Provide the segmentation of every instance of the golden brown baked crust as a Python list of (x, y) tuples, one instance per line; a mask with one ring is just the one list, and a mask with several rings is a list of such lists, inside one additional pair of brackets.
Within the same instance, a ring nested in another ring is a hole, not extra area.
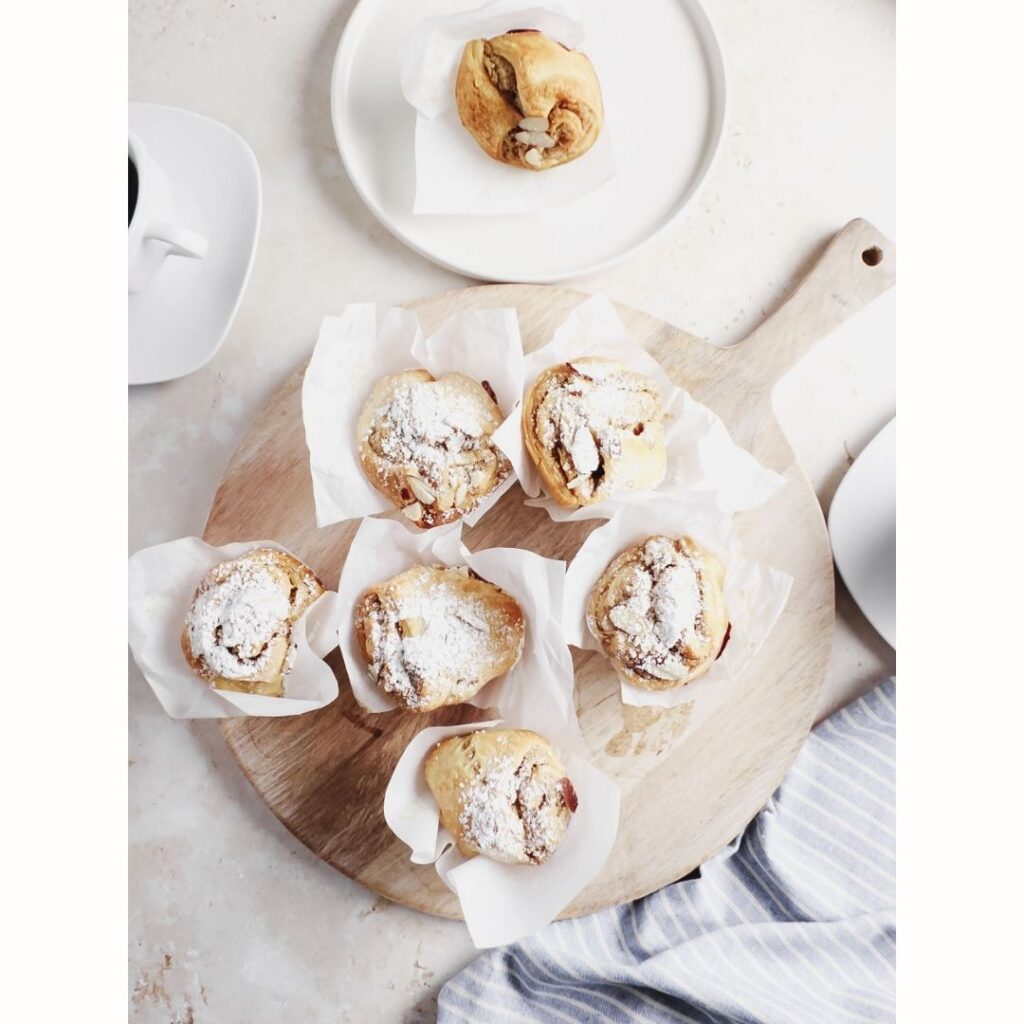
[(511, 596), (465, 567), (416, 566), (367, 591), (355, 608), (356, 637), (372, 677), (383, 692), (408, 710), (425, 711), (467, 701), (489, 681), (511, 669), (520, 658), (524, 641), (524, 621), (521, 608)]
[(596, 357), (585, 357), (550, 367), (536, 378), (523, 403), (522, 429), (526, 448), (540, 475), (546, 491), (563, 507), (574, 508), (604, 500), (620, 490), (643, 490), (656, 488), (665, 477), (667, 464), (663, 413), (659, 393), (652, 380), (615, 361)]
[(577, 804), (576, 792), (550, 742), (529, 730), (499, 730), (495, 729), (454, 736), (438, 743), (425, 762), (424, 775), (438, 805), (442, 824), (455, 838), (459, 849), (465, 856), (483, 855), (503, 863), (540, 864), (550, 857), (561, 842)]
[(633, 685), (646, 690), (664, 690), (682, 687), (707, 672), (723, 650), (728, 637), (729, 619), (723, 596), (724, 570), (719, 560), (690, 537), (672, 538), (654, 535), (627, 548), (613, 560), (592, 589), (587, 610), (587, 626), (620, 673)]
[(476, 507), (509, 476), (511, 464), (490, 438), (501, 422), (502, 414), (486, 381), (483, 385), (460, 373), (450, 373), (436, 379), (420, 368), (386, 376), (376, 382), (360, 414), (357, 426), (357, 443), (361, 465), (371, 483), (394, 503), (408, 520), (423, 529), (457, 520)]
[(282, 696), (294, 651), (291, 640), (293, 625), (326, 588), (309, 568), (288, 553), (261, 547), (235, 559), (219, 563), (208, 572), (196, 589), (181, 636), (181, 649), (195, 674), (215, 688), (269, 696)]
[(603, 108), (600, 87), (592, 65), (584, 54), (564, 47), (537, 30), (522, 30), (487, 39), (476, 39), (466, 44), (456, 77), (456, 103), (461, 121), (482, 148), (494, 160), (532, 170), (545, 170), (573, 160), (584, 154), (597, 139), (603, 122)]

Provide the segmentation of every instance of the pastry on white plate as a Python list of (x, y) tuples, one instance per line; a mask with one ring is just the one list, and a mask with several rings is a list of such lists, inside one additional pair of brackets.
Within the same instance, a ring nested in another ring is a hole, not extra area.
[(518, 30), (488, 39), (475, 39), (466, 44), (456, 76), (456, 104), (460, 120), (487, 155), (503, 163), (533, 171), (544, 171), (572, 161), (586, 153), (598, 138), (603, 122), (603, 107), (600, 86), (592, 64), (585, 54), (568, 48), (536, 30)]

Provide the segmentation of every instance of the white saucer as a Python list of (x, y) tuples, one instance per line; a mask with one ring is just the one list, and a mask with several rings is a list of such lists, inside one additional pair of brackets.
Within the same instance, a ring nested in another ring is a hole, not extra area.
[(209, 241), (207, 255), (200, 260), (169, 257), (146, 290), (129, 296), (128, 384), (154, 383), (181, 377), (203, 366), (215, 355), (226, 336), (242, 298), (255, 255), (261, 215), (261, 178), (255, 156), (245, 141), (232, 130), (208, 118), (175, 108), (139, 103), (129, 104), (129, 129), (136, 134), (172, 182), (180, 225), (198, 232)]
[(881, 636), (895, 649), (897, 635), (896, 564), (897, 486), (897, 459), (896, 420), (892, 419), (872, 440), (853, 464), (842, 481), (832, 502), (828, 523), (835, 563), (848, 589), (865, 616)]
[(442, 266), (478, 279), (544, 283), (592, 273), (617, 261), (664, 229), (695, 196), (709, 169), (721, 139), (725, 113), (725, 72), (715, 34), (698, 0), (588, 0), (583, 13), (595, 66), (628, 62), (634, 70), (615, 75), (616, 93), (605, 90), (606, 124), (612, 132), (617, 175), (594, 192), (556, 210), (521, 216), (463, 216), (413, 215), (415, 110), (402, 97), (399, 58), (408, 37), (428, 18), (480, 7), (482, 0), (361, 0), (352, 12), (337, 50), (331, 82), (332, 116), (340, 155), (357, 192), (379, 221), (408, 246)]

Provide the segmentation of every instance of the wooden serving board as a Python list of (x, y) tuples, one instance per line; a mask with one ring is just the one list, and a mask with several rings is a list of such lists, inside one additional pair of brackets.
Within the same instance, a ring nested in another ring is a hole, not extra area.
[[(789, 573), (795, 580), (787, 607), (763, 648), (744, 674), (735, 698), (693, 730), (687, 730), (688, 706), (668, 710), (622, 706), (617, 678), (601, 654), (574, 650), (576, 710), (592, 757), (623, 789), (618, 841), (602, 872), (564, 912), (569, 917), (635, 899), (687, 874), (737, 836), (777, 787), (812, 725), (830, 656), (834, 620), (833, 568), (821, 509), (771, 411), (773, 383), (817, 340), (892, 284), (892, 245), (869, 223), (854, 220), (837, 235), (794, 293), (768, 320), (737, 346), (722, 350), (640, 311), (618, 307), (630, 334), (659, 360), (673, 380), (722, 416), (736, 441), (785, 477), (785, 486), (766, 506), (737, 517), (738, 530), (749, 555)], [(382, 798), (393, 767), (412, 735), (427, 726), (485, 719), (484, 711), (463, 706), (421, 715), (398, 711), (376, 715), (364, 713), (351, 694), (337, 650), (329, 659), (340, 679), (340, 698), (318, 712), (287, 718), (235, 718), (221, 724), (227, 743), (255, 790), (291, 832), (324, 860), (386, 898), (429, 913), (458, 918), (459, 904), (430, 866), (416, 866), (383, 821)], [(212, 544), (259, 538), (275, 539), (307, 561), (329, 586), (335, 586), (358, 521), (317, 529), (300, 405), (303, 366), (286, 379), (256, 418), (225, 471), (203, 536)], [(527, 350), (540, 346), (583, 296), (580, 292), (546, 286), (504, 285), (453, 291), (411, 304), (429, 334), (460, 309), (516, 307)], [(517, 484), (466, 538), (469, 547), (522, 546), (567, 562), (599, 521), (556, 525), (543, 510), (527, 508)]]

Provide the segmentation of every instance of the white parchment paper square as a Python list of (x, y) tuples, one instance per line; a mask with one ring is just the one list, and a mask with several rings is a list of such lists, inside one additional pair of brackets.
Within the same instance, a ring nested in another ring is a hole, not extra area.
[[(566, 165), (538, 172), (507, 165), (489, 157), (460, 122), (455, 102), (455, 77), (465, 44), (472, 39), (493, 37), (513, 29), (536, 28), (569, 48), (582, 50), (593, 62), (602, 90), (615, 90), (615, 82), (629, 72), (626, 60), (597, 60), (584, 32), (578, 3), (566, 1), (533, 6), (524, 5), (522, 0), (496, 0), (475, 10), (426, 20), (402, 55), (402, 90), (408, 102), (416, 109), (415, 146), (416, 187), (414, 205), (415, 214), (483, 215), (526, 214), (559, 206), (587, 195), (611, 179), (615, 171), (610, 128), (606, 122), (590, 151)], [(612, 55), (623, 48), (603, 48)]]
[(566, 638), (573, 646), (596, 651), (603, 650), (586, 625), (586, 609), (592, 589), (611, 561), (626, 548), (653, 535), (691, 536), (719, 558), (725, 570), (724, 596), (731, 626), (730, 638), (721, 656), (704, 676), (675, 690), (649, 691), (633, 686), (620, 674), (621, 697), (624, 704), (672, 707), (692, 701), (707, 705), (705, 712), (728, 697), (733, 685), (763, 644), (785, 606), (792, 584), (792, 576), (746, 559), (729, 517), (704, 495), (680, 499), (661, 499), (643, 506), (631, 505), (621, 507), (607, 524), (590, 533), (567, 570), (564, 601)]
[(338, 685), (333, 671), (322, 659), (338, 645), (334, 630), (336, 593), (326, 591), (294, 625), (291, 639), (297, 650), (291, 670), (285, 678), (285, 696), (275, 697), (215, 689), (194, 674), (181, 649), (180, 638), (195, 591), (208, 571), (218, 564), (262, 547), (287, 550), (273, 541), (250, 541), (215, 547), (191, 536), (140, 550), (131, 556), (128, 566), (129, 644), (136, 662), (167, 714), (174, 718), (220, 718), (250, 715), (276, 717), (305, 713), (327, 705), (337, 697)]
[[(302, 384), (302, 411), (314, 493), (318, 527), (386, 511), (398, 515), (392, 503), (369, 483), (358, 458), (356, 431), (358, 417), (374, 383), (383, 376), (411, 369), (427, 369), (435, 378), (449, 372), (460, 372), (479, 382), (487, 381), (493, 389), (501, 412), (507, 416), (522, 395), (523, 354), (516, 313), (510, 309), (473, 310), (457, 313), (429, 338), (424, 338), (416, 316), (408, 310), (369, 303), (348, 305), (339, 317), (325, 317)], [(474, 525), (514, 481), (512, 474), (464, 520)], [(408, 529), (418, 529), (402, 519)]]
[[(720, 417), (672, 382), (658, 362), (631, 338), (609, 299), (601, 294), (582, 301), (557, 329), (549, 343), (525, 356), (522, 396), (513, 416), (509, 416), (494, 435), (494, 441), (508, 456), (525, 492), (532, 497), (527, 504), (545, 508), (552, 519), (559, 522), (609, 517), (620, 504), (646, 504), (656, 495), (680, 496), (694, 492), (711, 492), (725, 511), (734, 512), (762, 505), (782, 484), (782, 476), (761, 465), (749, 452), (734, 443)], [(561, 507), (543, 492), (540, 478), (522, 439), (522, 400), (540, 373), (552, 366), (588, 355), (613, 359), (650, 378), (658, 388), (666, 418), (667, 474), (657, 491), (619, 491), (613, 499), (573, 510)]]
[[(397, 764), (385, 795), (383, 815), (394, 833), (411, 848), (411, 860), (418, 864), (434, 863), (439, 876), (457, 896), (471, 937), (477, 948), (487, 948), (521, 939), (550, 923), (600, 871), (612, 849), (618, 828), (620, 793), (617, 785), (587, 761), (574, 717), (565, 718), (555, 702), (540, 699), (527, 708), (519, 708), (500, 721), (425, 729), (413, 738)], [(559, 752), (578, 797), (578, 806), (561, 845), (543, 865), (506, 865), (481, 856), (467, 858), (459, 852), (450, 833), (440, 826), (438, 808), (422, 774), (425, 759), (436, 743), (447, 737), (488, 728), (528, 728), (547, 738)]]
[(355, 636), (354, 608), (366, 590), (416, 565), (467, 566), (512, 596), (523, 610), (525, 625), (524, 647), (521, 658), (511, 670), (486, 685), (467, 702), (482, 708), (497, 708), (503, 716), (524, 702), (551, 700), (561, 717), (572, 715), (573, 669), (571, 655), (562, 631), (562, 601), (565, 567), (563, 562), (544, 558), (527, 550), (497, 548), (471, 552), (461, 543), (461, 524), (457, 523), (431, 530), (412, 533), (399, 522), (386, 519), (366, 519), (360, 524), (342, 571), (335, 614), (337, 634), (350, 683), (358, 703), (369, 712), (386, 712), (399, 707), (372, 681)]

